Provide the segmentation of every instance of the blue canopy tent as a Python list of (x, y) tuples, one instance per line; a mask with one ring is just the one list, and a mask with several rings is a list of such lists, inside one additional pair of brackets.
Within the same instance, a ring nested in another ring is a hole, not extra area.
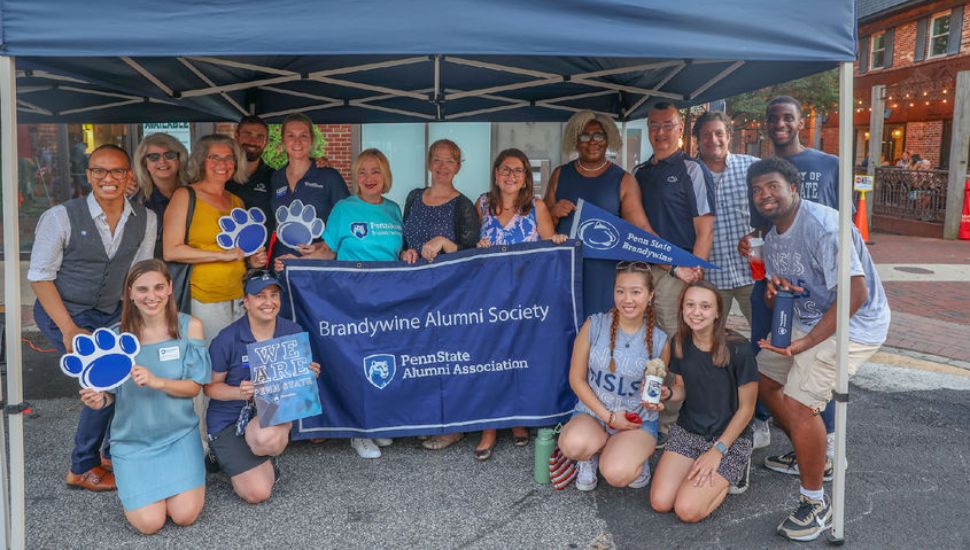
[[(300, 111), (318, 122), (489, 121), (557, 121), (585, 108), (603, 112), (620, 122), (643, 117), (650, 103), (668, 100), (683, 106), (701, 103), (841, 66), (840, 148), (843, 160), (851, 154), (851, 76), (856, 44), (853, 0), (833, 0), (764, 2), (757, 0), (697, 0), (686, 2), (599, 0), (476, 1), (471, 0), (391, 2), (373, 0), (315, 5), (296, 0), (171, 0), (163, 4), (134, 1), (5, 0), (0, 11), (0, 129), (2, 133), (4, 250), (19, 250), (16, 186), (16, 122), (123, 122), (236, 120), (246, 112), (274, 120)], [(11, 547), (24, 547), (22, 416), (10, 415), (10, 515), (0, 514)], [(5, 262), (7, 342), (20, 341), (19, 265)], [(8, 404), (22, 401), (20, 349), (9, 349)], [(848, 301), (839, 296), (840, 367), (846, 360)], [(842, 537), (842, 463), (837, 459), (835, 538)], [(850, 200), (851, 161), (844, 161), (841, 174), (843, 204)], [(850, 214), (842, 212), (842, 238), (848, 243)], [(844, 394), (847, 383), (843, 367), (838, 389)], [(840, 404), (840, 434), (844, 433), (844, 404)], [(840, 280), (848, 286), (848, 270), (840, 270)], [(845, 246), (839, 266), (848, 266)]]

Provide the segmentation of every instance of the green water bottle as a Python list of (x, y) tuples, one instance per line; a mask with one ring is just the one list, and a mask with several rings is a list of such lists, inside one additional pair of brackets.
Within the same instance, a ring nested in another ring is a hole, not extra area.
[(558, 430), (549, 427), (539, 429), (534, 444), (535, 451), (534, 478), (537, 483), (542, 484), (550, 484), (549, 460), (556, 447), (557, 441), (556, 434)]

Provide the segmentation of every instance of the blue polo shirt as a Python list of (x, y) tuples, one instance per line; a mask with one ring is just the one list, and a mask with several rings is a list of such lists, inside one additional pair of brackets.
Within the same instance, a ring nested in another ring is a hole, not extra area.
[(692, 218), (715, 213), (715, 188), (712, 175), (709, 170), (702, 162), (689, 158), (683, 151), (679, 150), (670, 156), (653, 164), (653, 158), (637, 167), (634, 174), (640, 188), (644, 207), (650, 224), (660, 237), (689, 252), (693, 252), (696, 236)]
[[(318, 168), (312, 163), (310, 167), (300, 179), (291, 192), (286, 177), (286, 164), (274, 173), (271, 180), (273, 193), (271, 202), (272, 210), (267, 215), (275, 217), (276, 210), (283, 206), (288, 206), (294, 201), (298, 199), (302, 201), (304, 205), (313, 205), (316, 210), (316, 216), (326, 223), (335, 204), (339, 201), (350, 196), (346, 183), (338, 171), (332, 168)], [(277, 240), (273, 252), (273, 259), (283, 254), (294, 254), (299, 255), (297, 251), (287, 247)]]
[[(251, 379), (247, 353), (247, 344), (256, 342), (249, 325), (248, 316), (244, 316), (223, 329), (210, 344), (209, 351), (213, 372), (226, 372), (225, 384), (238, 387), (242, 381)], [(235, 423), (246, 401), (240, 400), (223, 401), (211, 399), (207, 408), (206, 421), (208, 433), (215, 435)], [(295, 323), (278, 316), (273, 337), (275, 338), (304, 332), (304, 329)]]

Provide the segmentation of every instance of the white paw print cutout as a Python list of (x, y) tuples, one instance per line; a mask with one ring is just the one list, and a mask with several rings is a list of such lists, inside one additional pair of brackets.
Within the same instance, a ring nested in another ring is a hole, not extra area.
[(250, 256), (265, 244), (267, 236), (267, 231), (265, 225), (266, 217), (261, 209), (255, 207), (248, 210), (240, 208), (233, 208), (228, 216), (221, 217), (218, 221), (219, 226), (223, 231), (216, 236), (216, 243), (222, 248), (227, 250), (237, 247), (243, 251), (245, 256)]
[(278, 225), (276, 232), (278, 239), (285, 245), (291, 248), (295, 248), (301, 245), (308, 245), (323, 234), (325, 226), (323, 221), (316, 217), (316, 208), (312, 205), (305, 205), (301, 200), (295, 200), (288, 206), (282, 206), (277, 209), (275, 214)]
[(118, 335), (106, 328), (97, 328), (91, 336), (82, 334), (74, 337), (73, 342), (74, 352), (63, 355), (60, 361), (61, 370), (69, 376), (79, 378), (80, 386), (98, 391), (105, 391), (120, 386), (130, 377), (131, 369), (135, 363), (134, 359), (140, 351), (140, 343), (133, 334), (125, 333)]

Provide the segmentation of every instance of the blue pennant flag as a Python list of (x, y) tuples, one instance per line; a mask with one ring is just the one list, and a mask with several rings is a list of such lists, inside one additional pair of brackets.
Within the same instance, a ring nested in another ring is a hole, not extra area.
[(612, 260), (630, 260), (658, 264), (667, 264), (686, 267), (701, 267), (707, 269), (719, 269), (717, 266), (699, 258), (659, 237), (641, 229), (626, 221), (592, 204), (579, 199), (569, 238), (580, 239), (584, 244), (583, 254), (585, 258)]

